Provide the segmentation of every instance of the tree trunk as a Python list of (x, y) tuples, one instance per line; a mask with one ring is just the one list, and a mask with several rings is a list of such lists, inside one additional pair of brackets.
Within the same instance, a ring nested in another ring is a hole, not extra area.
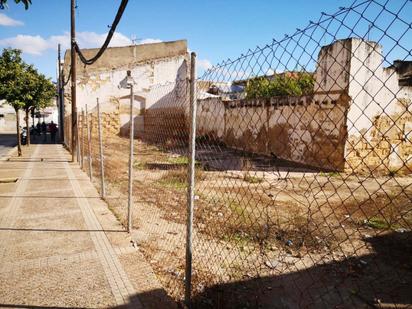
[(19, 113), (19, 109), (16, 109), (16, 118), (17, 136), (18, 154), (18, 156), (22, 156), (21, 143), (20, 125)]
[(25, 110), (26, 114), (26, 127), (27, 131), (26, 132), (26, 145), (29, 146), (30, 146), (30, 136), (29, 119), (29, 109), (27, 109)]

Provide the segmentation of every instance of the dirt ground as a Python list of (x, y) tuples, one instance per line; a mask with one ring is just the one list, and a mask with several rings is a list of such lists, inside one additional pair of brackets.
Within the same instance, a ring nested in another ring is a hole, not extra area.
[[(290, 308), (295, 307), (345, 308), (412, 304), (412, 297), (408, 287), (412, 282), (411, 244), (412, 210), (412, 180), (411, 176), (395, 177), (375, 177), (317, 171), (285, 161), (247, 155), (219, 147), (199, 148), (197, 157), (194, 220), (193, 269), (193, 294), (195, 307), (232, 306), (241, 303), (243, 308), (262, 307)], [(133, 214), (134, 238), (169, 294), (178, 301), (182, 300), (184, 291), (185, 236), (187, 177), (186, 148), (163, 149), (136, 139), (135, 148), (133, 195), (134, 199)], [(105, 175), (108, 193), (106, 199), (115, 215), (125, 224), (127, 215), (128, 139), (114, 137), (105, 141)], [(100, 187), (97, 139), (92, 148), (95, 186)], [(87, 160), (84, 165), (87, 170)]]

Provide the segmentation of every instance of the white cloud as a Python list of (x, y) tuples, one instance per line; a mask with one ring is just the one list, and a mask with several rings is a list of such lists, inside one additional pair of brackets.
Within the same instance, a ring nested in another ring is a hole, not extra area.
[[(0, 39), (0, 46), (16, 48), (20, 49), (25, 53), (36, 55), (42, 55), (47, 49), (57, 49), (57, 45), (60, 43), (63, 50), (70, 48), (70, 32), (66, 32), (61, 35), (54, 35), (47, 38), (44, 38), (38, 35), (37, 36), (25, 35), (18, 35), (14, 37), (4, 39)], [(76, 32), (76, 39), (81, 49), (82, 48), (99, 48), (105, 41), (107, 33), (99, 34), (95, 32), (84, 31), (86, 32)], [(111, 47), (132, 45), (133, 44), (132, 40), (123, 34), (118, 32), (115, 32), (109, 45)], [(138, 41), (138, 44), (143, 44), (158, 43), (163, 41), (158, 39), (149, 38)]]
[(267, 76), (271, 76), (275, 74), (275, 71), (274, 70), (270, 68), (270, 69), (267, 70), (266, 75)]
[(36, 55), (40, 55), (46, 50), (51, 47), (50, 46), (49, 42), (40, 36), (39, 35), (35, 36), (25, 35), (18, 35), (15, 37), (3, 39), (0, 39), (0, 46), (10, 47), (20, 49), (24, 52), (30, 54)]
[[(44, 38), (38, 35), (34, 36), (28, 35), (19, 35), (10, 38), (0, 39), (0, 46), (16, 48), (20, 49), (25, 53), (36, 55), (42, 55), (47, 49), (57, 49), (57, 46), (60, 42), (63, 50), (70, 48), (70, 32), (66, 32), (62, 35), (54, 35), (47, 38)], [(76, 37), (78, 43), (81, 48), (99, 48), (103, 43), (107, 35), (106, 33), (100, 34), (93, 32), (77, 32)], [(131, 45), (132, 43), (131, 39), (121, 33), (115, 32), (109, 46), (113, 47), (116, 46), (124, 46)], [(148, 40), (155, 41), (152, 39), (146, 39)]]
[(198, 69), (206, 70), (210, 69), (213, 65), (212, 65), (211, 61), (210, 61), (207, 59), (198, 59), (197, 61), (197, 65)]
[[(76, 32), (76, 40), (81, 48), (97, 48), (101, 46), (104, 42), (108, 33), (100, 34), (93, 32)], [(62, 35), (58, 35), (49, 37), (50, 48), (56, 48), (59, 43), (62, 45), (62, 49), (66, 49), (70, 48), (70, 32), (66, 32)], [(113, 36), (109, 45), (110, 47), (131, 45), (132, 43), (131, 39), (120, 33), (115, 32)]]
[[(106, 38), (107, 34), (98, 34), (94, 32), (78, 32), (77, 35), (77, 42), (81, 48), (97, 48), (101, 46), (104, 42)], [(132, 43), (131, 39), (120, 33), (115, 32), (113, 36), (109, 45), (110, 47), (119, 46), (124, 46), (131, 45)]]
[(2, 13), (0, 13), (0, 26), (21, 26), (25, 24), (22, 22), (11, 18)]

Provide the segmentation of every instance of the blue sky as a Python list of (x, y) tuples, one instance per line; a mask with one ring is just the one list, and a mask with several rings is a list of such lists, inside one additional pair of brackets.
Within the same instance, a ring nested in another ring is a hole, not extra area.
[[(303, 28), (312, 20), (318, 20), (322, 11), (330, 13), (336, 12), (340, 6), (350, 6), (353, 0), (320, 0), (314, 1), (302, 0), (286, 1), (264, 0), (211, 0), (205, 1), (191, 0), (161, 0), (153, 1), (131, 0), (117, 29), (114, 45), (128, 45), (133, 37), (142, 42), (149, 42), (187, 39), (190, 50), (197, 52), (201, 71), (214, 64), (228, 58), (234, 58), (258, 45), (264, 45), (271, 42), (273, 38), (281, 39), (285, 33), (291, 34), (298, 28)], [(58, 42), (64, 42), (67, 48), (70, 26), (70, 0), (32, 0), (33, 4), (26, 12), (22, 5), (17, 5), (9, 0), (9, 8), (0, 12), (0, 48), (10, 46), (23, 49), (25, 61), (34, 64), (41, 72), (55, 79), (56, 47)], [(105, 0), (78, 0), (78, 7), (76, 15), (79, 43), (80, 47), (99, 47), (104, 38), (117, 10), (120, 0), (113, 1)], [(411, 21), (412, 11), (403, 16)], [(404, 0), (392, 0), (396, 3), (404, 3)]]

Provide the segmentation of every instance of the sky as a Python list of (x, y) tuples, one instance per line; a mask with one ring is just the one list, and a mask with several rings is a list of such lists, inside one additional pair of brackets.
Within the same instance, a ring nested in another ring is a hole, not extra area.
[[(152, 1), (130, 0), (110, 46), (129, 45), (133, 42), (146, 43), (187, 39), (189, 49), (196, 52), (198, 56), (198, 68), (201, 72), (228, 58), (236, 58), (250, 49), (270, 43), (274, 39), (281, 39), (286, 34), (292, 34), (298, 28), (304, 28), (312, 20), (318, 20), (322, 12), (333, 13), (340, 7), (349, 7), (354, 0), (294, 0), (293, 2), (269, 0), (209, 0), (205, 1), (195, 0), (162, 0)], [(22, 49), (24, 60), (32, 64), (48, 77), (55, 79), (57, 50), (57, 44), (62, 43), (64, 49), (69, 48), (70, 16), (70, 0), (32, 0), (32, 6), (26, 11), (23, 6), (9, 0), (8, 8), (0, 11), (0, 48), (11, 47)], [(112, 22), (121, 0), (77, 0), (76, 21), (77, 39), (81, 48), (100, 47), (106, 36), (109, 26)], [(411, 21), (412, 10), (402, 17)], [(404, 0), (391, 0), (395, 2), (404, 3)]]

